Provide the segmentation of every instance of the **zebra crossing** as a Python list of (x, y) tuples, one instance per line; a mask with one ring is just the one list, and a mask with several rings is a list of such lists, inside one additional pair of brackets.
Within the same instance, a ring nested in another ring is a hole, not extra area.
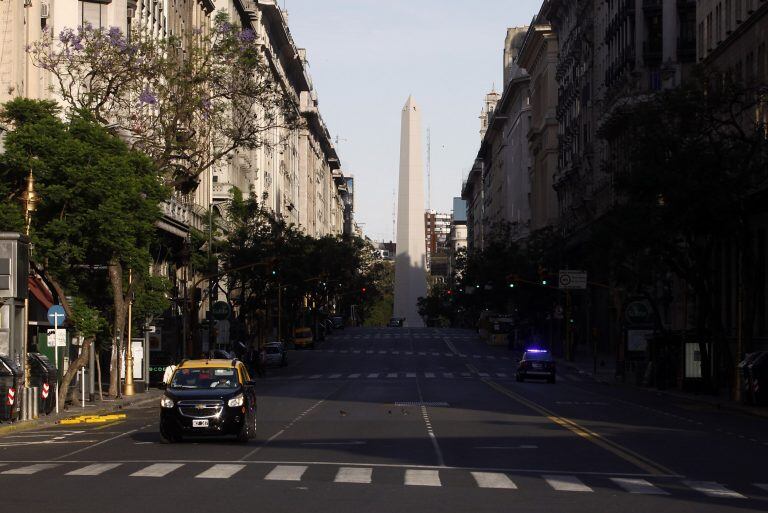
[[(552, 492), (568, 494), (593, 493), (605, 490), (640, 495), (670, 496), (676, 493), (699, 494), (702, 498), (735, 500), (759, 497), (764, 498), (768, 495), (768, 483), (739, 484), (738, 490), (718, 482), (667, 478), (650, 478), (615, 476), (552, 474), (516, 474), (496, 471), (432, 468), (395, 468), (380, 466), (334, 464), (250, 463), (243, 462), (223, 463), (128, 462), (80, 463), (17, 463), (0, 463), (0, 484), (18, 476), (38, 475), (42, 478), (62, 477), (67, 478), (108, 476), (147, 479), (178, 475), (184, 478), (215, 480), (242, 479), (283, 482), (326, 482), (363, 485), (376, 484), (380, 474), (396, 472), (402, 486), (437, 488), (459, 486), (483, 489), (516, 491), (527, 487), (539, 487), (535, 482), (541, 482)], [(388, 484), (392, 484), (390, 479), (383, 480)]]
[(385, 380), (399, 380), (422, 379), (429, 380), (446, 379), (450, 380), (457, 379), (476, 379), (480, 378), (509, 379), (513, 378), (514, 376), (504, 372), (480, 372), (476, 373), (466, 372), (381, 372), (347, 373), (342, 374), (342, 373), (323, 374), (318, 373), (312, 374), (280, 375), (268, 376), (265, 381), (304, 380), (308, 380), (312, 381), (317, 380), (370, 380), (374, 379)]
[(372, 355), (413, 356), (432, 356), (452, 358), (470, 359), (501, 360), (508, 361), (512, 358), (508, 356), (486, 355), (456, 353), (440, 351), (416, 351), (394, 350), (364, 349), (360, 348), (342, 349), (332, 349), (315, 349), (313, 353), (321, 353), (351, 355)]
[(370, 334), (334, 334), (329, 336), (329, 340), (411, 340), (415, 339), (428, 340), (442, 340), (446, 339), (453, 340), (478, 340), (478, 336), (470, 334), (450, 334), (412, 333), (376, 333)]

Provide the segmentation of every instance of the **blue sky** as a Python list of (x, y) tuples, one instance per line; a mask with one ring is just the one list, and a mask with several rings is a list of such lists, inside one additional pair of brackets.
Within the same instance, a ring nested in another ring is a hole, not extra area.
[(311, 75), (319, 96), (320, 110), (333, 136), (339, 138), (338, 148), (345, 173), (354, 175), (356, 180), (356, 217), (366, 234), (376, 240), (392, 238), (393, 191), (396, 185), (399, 161), (400, 111), (410, 93), (423, 111), (423, 130), (430, 129), (432, 143), (431, 162), (431, 207), (439, 211), (451, 211), (453, 197), (460, 195), (461, 180), (471, 166), (479, 146), (479, 115), (484, 96), (494, 84), (501, 89), (503, 45), (507, 27), (528, 25), (539, 8), (541, 0), (477, 0), (470, 2), (455, 0), (279, 0), (289, 11), (289, 23), (297, 46), (307, 48)]

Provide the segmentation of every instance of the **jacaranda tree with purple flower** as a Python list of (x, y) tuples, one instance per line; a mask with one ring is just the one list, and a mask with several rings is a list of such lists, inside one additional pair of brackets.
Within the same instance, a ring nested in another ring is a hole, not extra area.
[(119, 28), (99, 29), (87, 26), (64, 30), (57, 36), (49, 35), (28, 47), (34, 63), (53, 74), (53, 90), (72, 114), (84, 111), (103, 125), (110, 127), (132, 146), (151, 157), (162, 172), (168, 184), (184, 194), (196, 189), (201, 174), (237, 150), (258, 148), (283, 143), (275, 134), (279, 128), (294, 128), (298, 122), (297, 99), (282, 89), (267, 61), (255, 32), (232, 25), (224, 12), (216, 14), (212, 28), (197, 29), (181, 35), (159, 37), (139, 26), (127, 37)]

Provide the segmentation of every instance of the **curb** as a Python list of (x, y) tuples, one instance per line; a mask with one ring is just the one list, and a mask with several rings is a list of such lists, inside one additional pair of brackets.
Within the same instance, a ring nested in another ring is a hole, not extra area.
[[(93, 410), (83, 410), (79, 407), (73, 407), (67, 410), (68, 416), (77, 416), (78, 410), (87, 411), (88, 416), (105, 415), (126, 409), (132, 409), (153, 403), (159, 400), (159, 394), (158, 396), (128, 401), (110, 405), (100, 406)], [(11, 424), (4, 426), (0, 426), (0, 437), (9, 434), (41, 427), (47, 427), (56, 425), (60, 425), (60, 421), (65, 420), (63, 409), (59, 417), (52, 416), (40, 417), (37, 419), (26, 421), (17, 421)]]

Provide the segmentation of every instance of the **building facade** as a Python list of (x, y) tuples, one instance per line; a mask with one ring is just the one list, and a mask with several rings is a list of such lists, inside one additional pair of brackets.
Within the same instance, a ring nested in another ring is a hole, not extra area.
[(434, 277), (439, 277), (443, 279), (447, 276), (447, 246), (451, 223), (451, 214), (445, 213), (440, 213), (433, 210), (427, 210), (424, 217), (425, 221), (425, 237), (426, 251), (427, 271)]

